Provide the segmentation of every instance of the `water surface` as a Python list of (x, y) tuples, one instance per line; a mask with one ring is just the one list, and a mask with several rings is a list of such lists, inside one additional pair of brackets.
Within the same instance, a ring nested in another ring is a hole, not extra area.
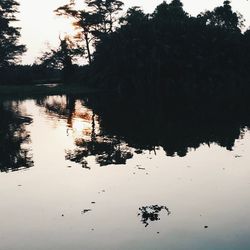
[(0, 200), (0, 250), (38, 250), (51, 249), (56, 250), (105, 249), (109, 250), (144, 249), (198, 250), (224, 249), (231, 250), (250, 249), (250, 225), (249, 221), (250, 201), (250, 169), (249, 165), (250, 133), (246, 123), (238, 120), (234, 123), (203, 123), (193, 127), (189, 122), (180, 123), (175, 120), (165, 121), (162, 130), (155, 126), (159, 123), (153, 125), (150, 115), (146, 114), (145, 121), (137, 121), (139, 114), (133, 115), (132, 110), (128, 115), (123, 112), (123, 121), (109, 109), (104, 110), (90, 104), (89, 98), (75, 98), (63, 96), (52, 96), (43, 98), (5, 101), (0, 103), (0, 171)]

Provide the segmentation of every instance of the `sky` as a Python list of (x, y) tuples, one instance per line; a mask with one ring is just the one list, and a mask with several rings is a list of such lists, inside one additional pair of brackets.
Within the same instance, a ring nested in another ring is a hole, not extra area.
[[(19, 12), (20, 11), (18, 18), (21, 21), (17, 24), (22, 28), (21, 33), (21, 42), (27, 46), (28, 50), (23, 57), (23, 64), (32, 64), (36, 58), (41, 55), (42, 51), (46, 50), (48, 43), (52, 46), (57, 46), (59, 42), (59, 35), (63, 35), (67, 33), (72, 33), (72, 28), (70, 24), (70, 21), (62, 17), (57, 17), (53, 11), (57, 8), (65, 4), (69, 3), (69, 0), (19, 0), (20, 4)], [(184, 7), (185, 11), (192, 15), (196, 15), (205, 10), (210, 10), (222, 4), (224, 0), (183, 0)], [(124, 9), (134, 6), (141, 6), (146, 13), (151, 13), (157, 5), (161, 3), (164, 0), (124, 0), (125, 5)], [(250, 1), (246, 0), (232, 0), (233, 9), (240, 12), (246, 20), (246, 27), (250, 26)], [(83, 1), (85, 0), (78, 0)]]

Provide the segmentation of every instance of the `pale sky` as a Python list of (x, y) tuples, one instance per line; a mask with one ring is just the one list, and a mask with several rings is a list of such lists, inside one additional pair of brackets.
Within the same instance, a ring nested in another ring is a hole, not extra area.
[[(22, 35), (21, 42), (27, 45), (28, 51), (23, 58), (23, 63), (30, 64), (40, 55), (42, 50), (46, 48), (45, 44), (49, 42), (51, 45), (56, 46), (59, 40), (59, 34), (64, 34), (72, 32), (72, 28), (69, 22), (62, 17), (57, 17), (52, 11), (65, 4), (69, 3), (69, 0), (19, 0), (20, 4), (21, 4), (19, 17), (20, 21), (18, 25), (22, 27)], [(209, 10), (222, 4), (224, 0), (183, 0), (185, 10), (192, 15), (196, 15), (206, 9)], [(141, 6), (147, 14), (152, 12), (156, 6), (164, 0), (124, 0), (125, 8), (133, 6)], [(243, 15), (246, 20), (246, 26), (250, 26), (250, 1), (244, 0), (232, 0), (233, 9), (238, 11)]]

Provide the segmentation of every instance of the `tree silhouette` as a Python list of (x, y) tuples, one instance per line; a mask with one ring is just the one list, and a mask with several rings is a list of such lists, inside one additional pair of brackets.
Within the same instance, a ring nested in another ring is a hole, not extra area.
[(223, 28), (224, 29), (230, 31), (240, 32), (240, 30), (244, 25), (244, 21), (242, 16), (240, 13), (234, 12), (232, 11), (231, 2), (227, 0), (223, 2), (223, 6), (216, 7), (213, 11), (206, 11), (206, 12), (199, 15), (198, 18), (201, 18), (206, 24)]
[(19, 42), (20, 34), (20, 28), (18, 28), (13, 25), (12, 24), (17, 21), (16, 16), (18, 12), (19, 3), (17, 1), (11, 0), (1, 0), (0, 3), (0, 69), (13, 64), (17, 62), (20, 58), (20, 57), (26, 50), (25, 46), (18, 43)]
[(186, 12), (183, 9), (183, 5), (181, 1), (179, 0), (173, 0), (171, 3), (167, 4), (166, 1), (163, 1), (163, 3), (157, 6), (153, 14), (151, 16), (159, 21), (163, 21), (164, 23), (169, 22), (169, 23), (174, 22), (175, 23), (181, 21), (185, 21), (188, 16)]
[[(71, 3), (58, 8), (55, 12), (56, 14), (60, 16), (64, 16), (72, 18), (74, 20), (73, 24), (76, 30), (78, 31), (76, 36), (75, 37), (75, 42), (80, 46), (86, 48), (87, 55), (89, 63), (90, 65), (92, 61), (91, 50), (91, 43), (94, 37), (93, 36), (93, 32), (95, 31), (95, 27), (99, 24), (100, 21), (98, 16), (94, 13), (89, 13), (88, 11), (84, 10), (74, 10), (74, 1), (71, 1)], [(84, 44), (81, 44), (83, 40)]]
[(60, 45), (57, 49), (49, 48), (49, 50), (45, 51), (42, 56), (38, 58), (37, 63), (40, 63), (42, 67), (43, 66), (47, 68), (60, 69), (62, 70), (62, 77), (64, 82), (68, 82), (72, 79), (72, 75), (74, 72), (74, 67), (73, 62), (76, 61), (79, 56), (84, 54), (84, 50), (82, 48), (76, 47), (74, 43), (71, 40), (69, 36), (65, 36), (62, 40), (59, 36), (60, 41)]
[(119, 1), (120, 0), (86, 0), (87, 5), (90, 9), (91, 12), (96, 14), (99, 18), (98, 18), (100, 22), (97, 28), (96, 32), (96, 36), (99, 37), (104, 34), (107, 34), (113, 32), (114, 30), (115, 23), (117, 22), (118, 18), (117, 19), (117, 14), (122, 10), (123, 2)]
[[(115, 21), (116, 21), (115, 15), (121, 10), (123, 3), (117, 0), (87, 0), (84, 9), (79, 10), (75, 9), (75, 3), (76, 2), (72, 1), (67, 5), (62, 6), (55, 10), (55, 13), (60, 16), (64, 16), (69, 17), (73, 19), (73, 25), (77, 31), (77, 35), (75, 37), (75, 43), (86, 49), (89, 64), (93, 63), (92, 62), (92, 51), (96, 43), (100, 38), (102, 36), (113, 31)], [(84, 41), (84, 44), (81, 42)]]
[(131, 8), (117, 21), (118, 14), (124, 4), (118, 0), (85, 0), (84, 8), (77, 9), (74, 1), (57, 9), (56, 14), (71, 18), (78, 34), (73, 38), (73, 43), (84, 49), (90, 64), (83, 68), (81, 79), (84, 79), (84, 84), (108, 90), (114, 90), (125, 96), (133, 94), (143, 101), (147, 101), (156, 108), (163, 108), (164, 100), (168, 99), (185, 103), (188, 100), (192, 102), (198, 99), (202, 102), (212, 99), (246, 99), (250, 90), (249, 81), (249, 64), (250, 52), (248, 31), (242, 34), (241, 30), (244, 25), (244, 20), (241, 14), (232, 9), (230, 1), (224, 1), (223, 5), (200, 14), (196, 17), (189, 15), (184, 9), (181, 0), (173, 0), (168, 3), (164, 1), (156, 7), (152, 14), (146, 14), (138, 7)]
[(157, 6), (155, 10), (151, 15), (147, 15), (138, 7), (130, 8), (120, 20), (120, 25), (112, 32), (98, 41), (90, 70), (91, 78), (89, 82), (107, 89), (114, 89), (125, 95), (132, 93), (142, 99), (147, 99), (156, 104), (164, 103), (164, 99), (174, 98), (179, 101), (187, 100), (217, 98), (230, 98), (242, 96), (243, 92), (248, 93), (250, 89), (246, 82), (248, 81), (249, 49), (246, 39), (242, 39), (241, 27), (244, 21), (239, 13), (233, 11), (229, 2), (225, 1), (223, 6), (216, 7), (213, 11), (203, 13), (194, 18), (185, 12), (181, 1), (175, 0), (169, 3), (164, 2)]

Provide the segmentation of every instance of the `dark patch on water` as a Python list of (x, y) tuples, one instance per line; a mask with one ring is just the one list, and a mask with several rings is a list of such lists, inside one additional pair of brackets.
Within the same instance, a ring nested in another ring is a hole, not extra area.
[(243, 156), (241, 155), (235, 155), (235, 158), (241, 158)]
[(141, 216), (141, 221), (145, 226), (146, 227), (148, 226), (150, 222), (155, 221), (161, 220), (160, 219), (160, 212), (162, 211), (166, 211), (168, 216), (169, 214), (170, 216), (171, 212), (166, 206), (152, 205), (150, 206), (144, 206), (140, 208), (139, 209), (140, 213), (139, 211), (138, 216)]
[(81, 214), (86, 214), (88, 212), (92, 211), (92, 209), (83, 209), (81, 212)]
[(142, 167), (138, 167), (139, 170), (146, 170), (146, 169)]

